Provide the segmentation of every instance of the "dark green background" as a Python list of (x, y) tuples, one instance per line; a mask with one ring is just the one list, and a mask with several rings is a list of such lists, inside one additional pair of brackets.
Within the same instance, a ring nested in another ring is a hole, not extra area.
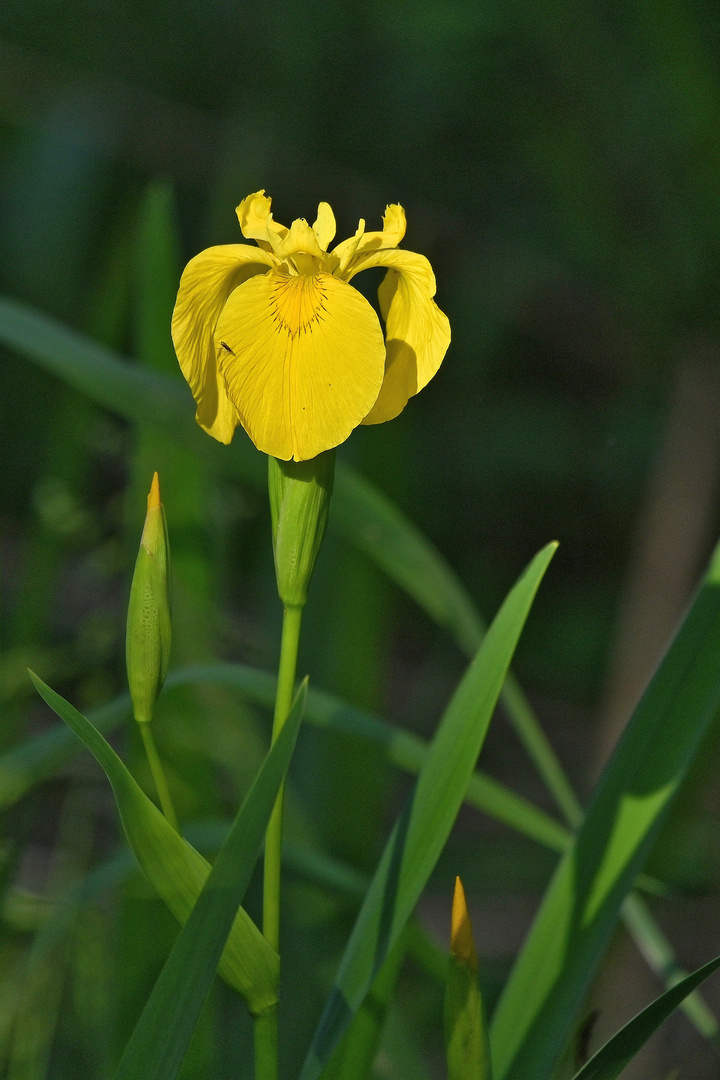
[[(720, 18), (713, 2), (657, 0), (291, 2), (5, 0), (0, 9), (0, 289), (134, 356), (139, 352), (137, 231), (149, 183), (175, 201), (180, 263), (210, 243), (241, 241), (233, 208), (247, 193), (265, 187), (279, 221), (313, 217), (319, 199), (331, 202), (343, 240), (363, 217), (375, 229), (388, 202), (401, 202), (409, 217), (405, 246), (430, 257), (454, 339), (436, 380), (392, 424), (356, 431), (340, 452), (388, 492), (441, 549), (489, 617), (528, 558), (550, 538), (562, 542), (518, 652), (517, 670), (581, 793), (586, 794), (607, 736), (612, 646), (623, 605), (640, 581), (647, 593), (636, 636), (673, 621), (715, 538), (718, 460), (716, 429), (720, 247)], [(16, 673), (40, 648), (58, 688), (88, 708), (122, 689), (124, 601), (155, 451), (115, 418), (99, 413), (21, 357), (0, 353), (0, 525), (2, 529), (2, 645), (7, 657), (4, 744), (45, 720)], [(464, 665), (450, 643), (369, 565), (331, 539), (323, 553), (307, 619), (302, 665), (317, 683), (427, 733)], [(179, 603), (175, 661), (218, 656), (274, 667), (280, 616), (273, 590), (267, 509), (259, 496), (195, 476), (184, 488), (181, 465), (164, 487), (173, 547), (193, 603)], [(310, 735), (297, 782), (307, 813), (333, 853), (367, 869), (373, 863), (397, 789), (369, 754)], [(704, 890), (717, 878), (717, 803), (710, 778), (678, 818), (664, 855), (665, 872)], [(166, 734), (186, 819), (225, 812), (236, 789), (195, 753), (190, 700), (185, 734)], [(67, 778), (13, 814), (6, 829), (14, 873), (26, 844), (52, 848), (55, 805), (67, 797)], [(491, 833), (485, 848), (495, 890), (534, 889), (548, 871), (530, 852), (503, 861), (504, 834)], [(487, 746), (487, 766), (533, 797), (544, 798), (512, 735), (499, 723)], [(130, 890), (120, 925), (127, 938), (151, 916)], [(139, 992), (126, 972), (116, 1015), (136, 1015)], [(93, 844), (107, 847), (114, 815), (103, 802)], [(473, 876), (478, 834), (472, 821), (460, 839)], [(630, 634), (628, 665), (643, 675), (642, 647)], [(299, 1045), (311, 1022), (296, 1001)], [(367, 794), (360, 809), (346, 793), (364, 782)], [(303, 971), (313, 939), (309, 931), (296, 962)], [(155, 362), (172, 370), (167, 337)], [(199, 633), (197, 611), (215, 612)], [(242, 791), (243, 769), (227, 766)], [(707, 404), (694, 430), (695, 401)], [(667, 433), (680, 424), (680, 449)]]

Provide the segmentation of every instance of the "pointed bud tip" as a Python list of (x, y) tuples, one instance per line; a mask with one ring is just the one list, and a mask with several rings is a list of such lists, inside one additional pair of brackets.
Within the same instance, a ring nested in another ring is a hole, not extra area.
[(131, 585), (127, 617), (126, 644), (126, 658), (128, 681), (136, 720), (147, 723), (151, 720), (155, 702), (166, 677), (168, 667), (172, 635), (169, 587), (169, 556), (165, 518), (161, 500), (158, 473), (155, 471), (147, 501), (147, 510)]
[(459, 875), (456, 879), (452, 906), (451, 927), (451, 952), (457, 959), (474, 968), (477, 964), (477, 956), (473, 939), (472, 926), (470, 921), (464, 889)]
[(152, 509), (158, 509), (161, 503), (159, 481), (157, 470), (154, 474), (150, 491), (147, 498), (147, 507), (148, 511)]

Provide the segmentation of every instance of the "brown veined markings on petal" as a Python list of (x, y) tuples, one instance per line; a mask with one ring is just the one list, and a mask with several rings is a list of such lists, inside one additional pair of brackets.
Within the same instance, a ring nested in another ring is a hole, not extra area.
[(272, 300), (276, 322), (293, 337), (302, 332), (307, 332), (313, 323), (322, 317), (326, 300), (326, 292), (318, 276), (304, 275), (293, 277), (283, 274), (274, 274), (273, 279)]
[(356, 290), (338, 285), (330, 289), (326, 310), (313, 326), (311, 332), (292, 340), (288, 369), (291, 391), (294, 454), (302, 460), (343, 441), (358, 423), (364, 400), (375, 400), (384, 368), (384, 343), (379, 323), (372, 308)]

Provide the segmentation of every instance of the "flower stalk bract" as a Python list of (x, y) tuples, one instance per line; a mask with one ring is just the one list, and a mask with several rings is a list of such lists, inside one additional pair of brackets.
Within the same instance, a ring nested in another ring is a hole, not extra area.
[(270, 457), (268, 461), (268, 473), (274, 558), (279, 595), (285, 607), (303, 607), (306, 602), (309, 583), (326, 529), (333, 484), (335, 464), (335, 451), (328, 451), (305, 462), (283, 461)]

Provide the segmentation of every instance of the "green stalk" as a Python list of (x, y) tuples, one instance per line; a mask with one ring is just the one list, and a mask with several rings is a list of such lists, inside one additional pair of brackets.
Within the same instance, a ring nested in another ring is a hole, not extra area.
[(178, 823), (165, 775), (157, 750), (153, 735), (149, 723), (142, 721), (139, 725), (150, 767), (163, 813), (165, 817), (175, 830), (179, 831)]
[[(284, 784), (280, 790), (268, 827), (266, 837), (264, 869), (263, 918), (263, 933), (273, 948), (279, 952), (281, 851)], [(283, 727), (291, 709), (295, 683), (302, 607), (286, 607), (284, 611), (279, 668), (271, 743), (274, 743)]]
[(278, 1041), (278, 1014), (277, 1005), (270, 1010), (254, 1017), (254, 1025), (255, 1076), (255, 1080), (277, 1080), (278, 1074), (278, 1057), (277, 1053)]
[[(266, 833), (264, 865), (263, 914), (263, 934), (274, 949), (279, 953), (280, 939), (280, 888), (284, 784), (278, 795)], [(284, 610), (280, 656), (272, 735), (272, 743), (276, 740), (286, 721), (292, 705), (296, 674), (302, 606), (286, 606)], [(278, 1027), (277, 1007), (255, 1018), (255, 1054), (256, 1080), (278, 1080), (278, 1059), (277, 1055)]]

